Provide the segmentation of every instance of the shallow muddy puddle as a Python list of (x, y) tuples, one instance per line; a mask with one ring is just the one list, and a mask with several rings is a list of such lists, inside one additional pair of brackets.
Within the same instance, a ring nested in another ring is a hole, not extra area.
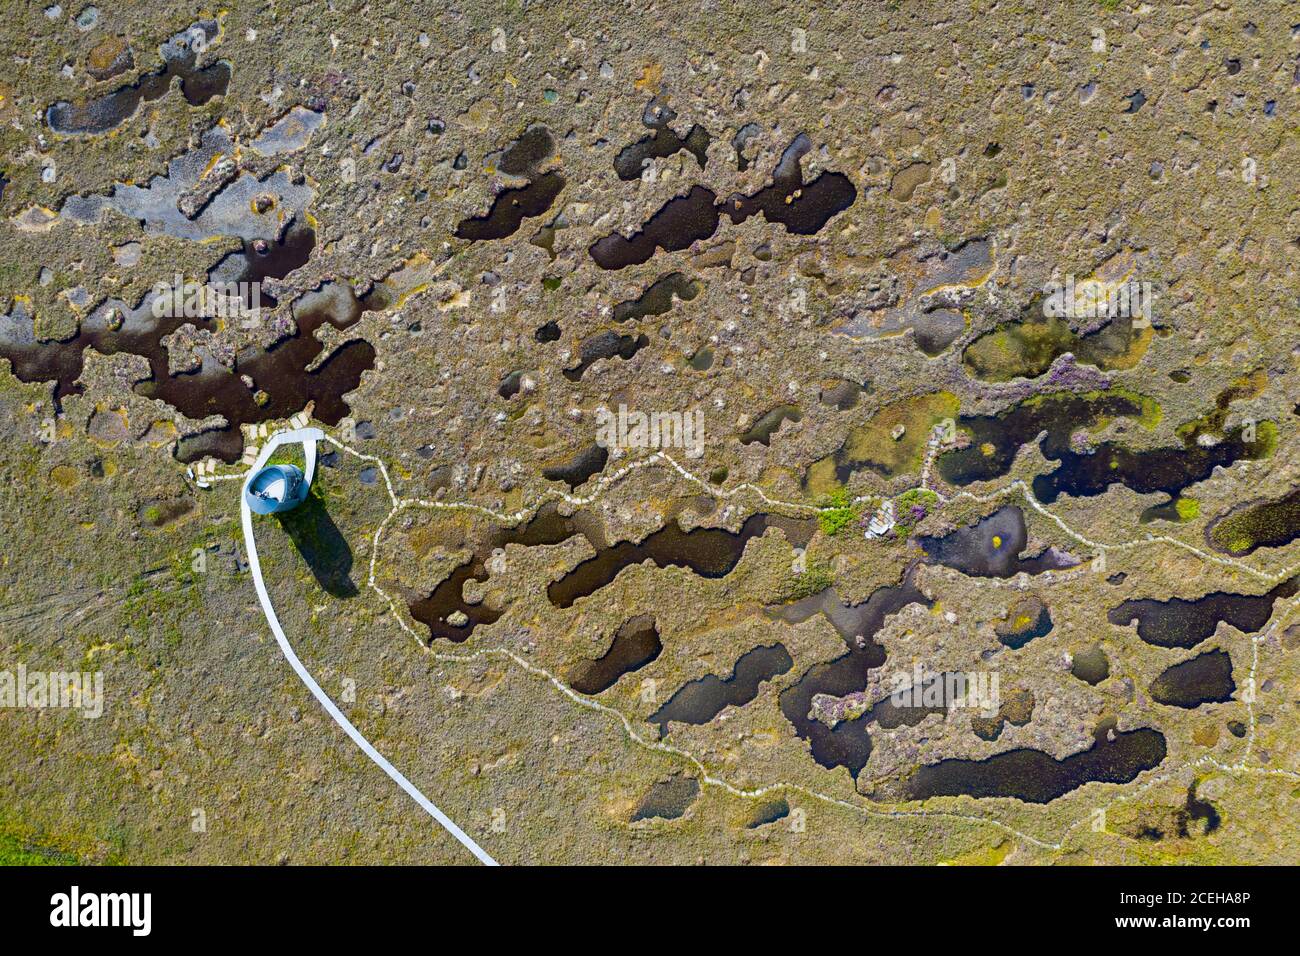
[(667, 780), (656, 782), (642, 799), (632, 817), (632, 822), (654, 819), (672, 820), (682, 817), (698, 797), (700, 790), (699, 782), (693, 777), (682, 775), (674, 775)]
[(747, 445), (756, 443), (765, 446), (770, 446), (772, 436), (778, 431), (785, 422), (799, 423), (803, 416), (802, 409), (796, 405), (782, 405), (771, 410), (758, 418), (750, 428), (740, 435), (740, 442)]
[(1079, 651), (1072, 656), (1070, 674), (1076, 678), (1090, 685), (1094, 686), (1107, 679), (1110, 673), (1109, 660), (1103, 649), (1099, 646), (1093, 646)]
[(1025, 690), (1014, 690), (1005, 694), (995, 716), (989, 717), (983, 714), (971, 716), (971, 730), (980, 739), (991, 741), (998, 739), (1007, 725), (1026, 726), (1032, 719), (1036, 701), (1032, 692)]
[(861, 308), (848, 320), (835, 328), (834, 333), (854, 338), (875, 338), (899, 335), (910, 329), (916, 345), (926, 356), (935, 357), (941, 354), (966, 331), (967, 322), (959, 307), (964, 294), (988, 280), (995, 268), (993, 240), (981, 237), (967, 240), (951, 249), (908, 249), (893, 256), (890, 261), (891, 274), (900, 282), (897, 304)]
[(781, 820), (789, 816), (791, 809), (788, 802), (784, 799), (778, 799), (759, 804), (750, 814), (747, 819), (745, 825), (747, 829), (756, 829)]
[(525, 373), (520, 370), (516, 370), (507, 374), (501, 381), (498, 386), (497, 391), (499, 397), (508, 400), (512, 398), (520, 392), (522, 385), (522, 381)]
[(1048, 371), (1061, 356), (1070, 354), (1078, 364), (1104, 371), (1120, 371), (1134, 368), (1144, 358), (1157, 334), (1169, 334), (1152, 323), (1153, 290), (1150, 282), (1137, 280), (1150, 265), (1146, 252), (1126, 248), (1112, 254), (1090, 275), (1077, 280), (1068, 274), (1062, 282), (1052, 281), (1030, 300), (1016, 320), (1003, 323), (976, 338), (965, 349), (961, 358), (967, 372), (984, 381), (1005, 382), (1017, 378), (1033, 379)]
[(216, 40), (220, 31), (215, 20), (200, 21), (170, 38), (158, 48), (164, 65), (155, 72), (145, 74), (136, 81), (80, 105), (61, 101), (50, 106), (46, 113), (47, 123), (54, 132), (69, 135), (93, 135), (107, 132), (134, 116), (141, 104), (159, 100), (171, 90), (174, 80), (180, 78), (180, 91), (190, 106), (201, 106), (215, 96), (225, 94), (232, 74), (230, 63), (217, 61), (201, 69), (197, 67), (198, 49)]
[(582, 341), (579, 347), (579, 360), (576, 365), (562, 370), (562, 374), (571, 382), (579, 382), (591, 366), (603, 359), (619, 358), (625, 361), (629, 360), (650, 343), (647, 335), (622, 335), (613, 331), (605, 331), (594, 335)]
[(1035, 378), (1045, 373), (1059, 357), (1068, 352), (1074, 355), (1079, 364), (1094, 366), (1103, 371), (1127, 370), (1136, 366), (1147, 352), (1154, 337), (1152, 325), (1136, 326), (1131, 318), (1117, 317), (1098, 329), (1081, 334), (1075, 333), (1067, 319), (1041, 316), (1041, 302), (1036, 300), (1026, 309), (1026, 318), (1005, 324), (981, 336), (965, 348), (962, 354), (963, 364), (972, 375), (984, 381), (1006, 382), (1016, 378)]
[(826, 406), (832, 407), (839, 411), (847, 411), (856, 407), (863, 393), (869, 391), (869, 387), (850, 380), (836, 380), (824, 384), (819, 391), (819, 402)]
[(687, 302), (694, 300), (702, 289), (702, 284), (679, 272), (674, 272), (660, 278), (650, 285), (638, 298), (617, 303), (613, 310), (613, 320), (620, 323), (668, 313), (673, 307), (676, 301)]
[[(154, 528), (167, 527), (194, 512), (196, 506), (194, 502), (187, 498), (178, 498), (174, 499), (153, 499), (142, 504), (137, 511), (137, 517), (140, 522)], [(68, 487), (79, 478), (74, 471), (71, 475), (72, 481), (63, 480), (65, 472), (59, 470), (64, 466), (58, 466), (50, 475), (59, 486)]]
[(166, 173), (153, 176), (146, 183), (118, 182), (105, 193), (71, 194), (64, 202), (57, 216), (60, 221), (93, 226), (116, 213), (135, 221), (149, 235), (166, 235), (199, 243), (222, 237), (271, 241), (291, 220), (301, 217), (315, 196), (314, 186), (306, 180), (297, 180), (286, 166), (260, 178), (245, 170), (228, 182), (223, 177), (224, 161), (239, 149), (219, 123), (202, 134), (199, 145), (168, 161)]
[(712, 349), (706, 347), (698, 350), (692, 354), (688, 361), (688, 365), (692, 370), (701, 372), (706, 371), (713, 366), (715, 357)]

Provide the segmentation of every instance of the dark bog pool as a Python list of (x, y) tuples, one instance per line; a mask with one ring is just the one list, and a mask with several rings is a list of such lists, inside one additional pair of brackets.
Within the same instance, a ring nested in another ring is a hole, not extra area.
[(813, 235), (820, 231), (835, 215), (849, 207), (856, 200), (857, 192), (849, 178), (838, 172), (825, 172), (805, 184), (800, 161), (813, 147), (807, 134), (800, 133), (786, 149), (773, 174), (773, 183), (750, 196), (735, 193), (722, 206), (733, 222), (738, 225), (754, 215), (761, 214), (769, 222), (782, 225), (793, 235)]
[[(1089, 394), (1057, 393), (1034, 397), (994, 415), (962, 416), (957, 427), (970, 435), (967, 446), (940, 454), (936, 464), (940, 476), (952, 485), (962, 486), (1007, 475), (1020, 448), (1045, 432), (1038, 444), (1045, 459), (1059, 463), (1052, 472), (1035, 476), (1032, 486), (1035, 497), (1046, 504), (1056, 501), (1062, 493), (1077, 497), (1101, 495), (1113, 484), (1121, 484), (1139, 493), (1165, 492), (1175, 499), (1184, 488), (1210, 477), (1215, 468), (1267, 456), (1272, 451), (1272, 428), (1263, 423), (1252, 430), (1242, 426), (1219, 435), (1217, 427), (1228, 406), (1225, 399), (1213, 414), (1179, 427), (1182, 445), (1133, 451), (1115, 440), (1076, 450), (1070, 440), (1076, 432), (1117, 417), (1150, 418), (1157, 410), (1151, 399), (1118, 391)], [(1203, 446), (1197, 439), (1204, 432), (1214, 432), (1217, 441)]]
[(1031, 575), (1076, 566), (1078, 561), (1052, 547), (1035, 557), (1022, 559), (1019, 555), (1027, 543), (1028, 536), (1023, 514), (1019, 507), (1008, 505), (970, 526), (941, 537), (920, 537), (918, 542), (930, 561), (953, 568), (971, 576), (1010, 578), (1023, 571)]
[(660, 249), (667, 252), (680, 251), (715, 234), (720, 215), (725, 212), (736, 226), (757, 214), (799, 236), (816, 234), (837, 214), (851, 206), (858, 193), (849, 178), (838, 172), (824, 172), (807, 184), (803, 179), (801, 160), (811, 149), (811, 142), (805, 134), (799, 134), (785, 151), (773, 175), (772, 183), (750, 196), (736, 194), (721, 202), (711, 189), (696, 184), (686, 195), (669, 200), (630, 238), (616, 231), (596, 241), (588, 250), (592, 258), (602, 269), (617, 269), (646, 262)]
[(946, 452), (937, 458), (936, 465), (940, 476), (948, 483), (959, 486), (1000, 477), (1008, 473), (1020, 448), (1046, 431), (1040, 445), (1044, 457), (1053, 461), (1069, 450), (1069, 437), (1077, 429), (1093, 425), (1106, 418), (1141, 416), (1144, 408), (1141, 398), (1121, 393), (1105, 393), (1089, 396), (1066, 393), (1055, 393), (1031, 398), (997, 414), (963, 416), (957, 421), (958, 428), (971, 436), (967, 447)]
[(983, 760), (949, 759), (921, 767), (902, 784), (900, 796), (906, 800), (925, 800), (933, 797), (967, 795), (978, 798), (1009, 797), (1032, 803), (1048, 803), (1090, 782), (1126, 783), (1162, 763), (1167, 753), (1165, 737), (1154, 729), (1142, 728), (1124, 732), (1115, 731), (1115, 720), (1107, 720), (1098, 725), (1091, 748), (1058, 760), (1045, 752), (1029, 749), (1011, 750)]
[[(180, 315), (155, 317), (152, 312), (154, 293), (149, 293), (135, 309), (115, 299), (103, 304), (81, 322), (77, 335), (60, 342), (38, 342), (28, 327), (0, 330), (0, 356), (10, 360), (15, 376), (24, 382), (53, 381), (56, 406), (66, 394), (80, 394), (85, 349), (91, 348), (104, 355), (127, 353), (146, 358), (151, 375), (132, 387), (139, 395), (163, 401), (188, 418), (199, 420), (218, 414), (227, 425), (188, 436), (177, 445), (177, 457), (188, 462), (211, 454), (229, 463), (237, 460), (244, 449), (240, 425), (287, 418), (315, 401), (314, 418), (334, 426), (349, 412), (343, 396), (358, 387), (363, 371), (374, 367), (375, 350), (367, 341), (356, 339), (343, 343), (313, 369), (325, 347), (315, 334), (327, 323), (342, 331), (355, 323), (363, 311), (353, 297), (348, 302), (320, 291), (306, 294), (294, 305), (296, 332), (263, 350), (237, 356), (232, 368), (203, 355), (199, 367), (172, 373), (165, 339), (187, 323), (205, 328), (213, 319)], [(265, 254), (248, 248), (229, 266), (232, 274), (282, 278), (305, 261), (315, 240), (310, 228), (293, 226), (282, 243), (267, 243)]]
[(842, 720), (832, 727), (811, 715), (815, 696), (843, 697), (863, 691), (868, 681), (868, 671), (882, 665), (886, 658), (885, 649), (873, 639), (888, 618), (914, 602), (930, 607), (930, 602), (913, 582), (914, 571), (909, 570), (900, 584), (881, 588), (871, 594), (866, 601), (856, 605), (842, 603), (832, 588), (792, 604), (767, 610), (770, 616), (791, 623), (799, 623), (818, 614), (824, 615), (846, 643), (847, 653), (831, 661), (817, 664), (804, 673), (796, 684), (781, 692), (780, 707), (800, 738), (806, 740), (817, 763), (826, 768), (845, 767), (856, 777), (866, 765), (872, 747), (867, 728), (874, 717), (871, 711), (849, 720)]
[(540, 124), (535, 124), (527, 127), (520, 137), (492, 157), (498, 170), (509, 176), (533, 177), (545, 161), (555, 154), (555, 140), (548, 128)]
[(661, 732), (665, 732), (672, 721), (698, 725), (709, 722), (728, 706), (743, 706), (755, 699), (762, 683), (788, 671), (793, 665), (793, 661), (785, 647), (779, 644), (757, 647), (743, 654), (735, 663), (729, 676), (724, 678), (711, 674), (685, 684), (649, 718), (649, 722), (659, 725)]
[[(441, 582), (430, 595), (409, 605), (411, 617), (427, 626), (433, 639), (442, 638), (455, 642), (466, 641), (476, 626), (490, 624), (500, 618), (502, 613), (482, 603), (470, 604), (463, 599), (463, 587), (469, 581), (482, 582), (488, 579), (486, 561), (494, 550), (514, 543), (528, 547), (559, 544), (578, 534), (583, 534), (596, 547), (601, 538), (594, 519), (580, 514), (569, 517), (561, 515), (553, 503), (542, 507), (529, 522), (511, 529), (496, 529), (485, 544)], [(458, 611), (466, 616), (467, 622), (460, 626), (449, 623), (448, 617)]]
[[(244, 239), (240, 252), (234, 253), (222, 260), (209, 274), (209, 281), (243, 283), (261, 285), (265, 279), (282, 279), (308, 263), (316, 241), (314, 230), (296, 221), (289, 225), (283, 238), (266, 241)], [(279, 303), (263, 291), (260, 295), (262, 308), (274, 309)], [(246, 298), (245, 305), (251, 307), (253, 303)]]
[(1151, 645), (1170, 648), (1191, 648), (1213, 635), (1220, 622), (1225, 622), (1246, 634), (1258, 632), (1271, 617), (1276, 599), (1293, 597), (1297, 592), (1299, 579), (1293, 578), (1260, 595), (1247, 595), (1222, 592), (1212, 592), (1196, 599), (1172, 598), (1166, 601), (1147, 598), (1126, 600), (1108, 613), (1109, 623), (1125, 627), (1136, 620), (1138, 636)]
[(579, 452), (575, 457), (565, 463), (544, 468), (542, 474), (546, 480), (561, 481), (568, 485), (572, 491), (603, 470), (608, 460), (608, 450), (597, 444), (592, 444)]
[(1032, 640), (1048, 635), (1054, 626), (1049, 607), (1037, 595), (1030, 595), (1012, 605), (1006, 619), (995, 626), (995, 632), (1002, 644), (1014, 650), (1022, 648)]
[(620, 150), (613, 163), (616, 173), (620, 179), (627, 181), (639, 178), (646, 162), (653, 159), (668, 157), (684, 149), (693, 156), (702, 170), (707, 164), (707, 149), (711, 139), (710, 134), (701, 126), (693, 124), (684, 136), (679, 136), (670, 126), (677, 114), (657, 98), (649, 103), (643, 113), (642, 122), (653, 132)]
[(592, 258), (602, 269), (618, 269), (648, 261), (658, 249), (671, 252), (688, 248), (692, 243), (711, 237), (717, 229), (719, 215), (714, 192), (698, 184), (684, 196), (677, 197), (664, 204), (639, 231), (627, 238), (617, 231), (598, 240), (588, 249)]
[(1155, 678), (1150, 687), (1152, 698), (1158, 703), (1189, 709), (1208, 703), (1225, 702), (1231, 700), (1236, 688), (1232, 674), (1232, 661), (1228, 652), (1218, 649), (1203, 653), (1186, 661), (1172, 665)]
[(543, 174), (525, 186), (506, 189), (498, 193), (486, 214), (462, 220), (458, 225), (455, 232), (456, 237), (473, 241), (496, 240), (512, 236), (521, 226), (524, 219), (539, 216), (549, 210), (564, 187), (566, 180), (558, 173), (553, 171)]
[(614, 685), (623, 675), (637, 670), (655, 660), (662, 651), (662, 644), (652, 615), (638, 615), (625, 622), (618, 630), (608, 650), (598, 659), (579, 663), (570, 670), (569, 683), (573, 689), (584, 694), (595, 695)]
[(1300, 487), (1277, 499), (1270, 501), (1258, 501), (1237, 507), (1213, 521), (1206, 529), (1206, 540), (1212, 547), (1223, 553), (1238, 557), (1249, 554), (1261, 547), (1283, 547), (1300, 537)]
[(1228, 466), (1239, 460), (1251, 460), (1266, 454), (1266, 442), (1244, 440), (1245, 429), (1239, 426), (1213, 446), (1206, 447), (1194, 442), (1180, 446), (1134, 451), (1114, 442), (1104, 442), (1090, 453), (1063, 452), (1057, 457), (1061, 465), (1053, 472), (1035, 477), (1032, 486), (1034, 494), (1043, 503), (1053, 503), (1063, 492), (1077, 498), (1103, 494), (1112, 484), (1121, 484), (1139, 493), (1164, 492), (1175, 498), (1184, 489), (1211, 476), (1215, 468)]
[(764, 514), (755, 514), (746, 520), (740, 531), (734, 533), (718, 528), (696, 528), (685, 532), (674, 519), (638, 543), (625, 541), (599, 550), (596, 556), (585, 561), (548, 587), (548, 598), (555, 607), (567, 608), (612, 582), (623, 569), (649, 560), (659, 568), (674, 566), (684, 567), (705, 578), (722, 578), (737, 565), (749, 540), (761, 536), (771, 527), (781, 528), (793, 542), (804, 545), (811, 536), (814, 523)]

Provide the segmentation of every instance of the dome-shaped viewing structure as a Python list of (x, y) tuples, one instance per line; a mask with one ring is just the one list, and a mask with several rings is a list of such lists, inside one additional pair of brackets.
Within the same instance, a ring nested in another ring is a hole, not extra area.
[(300, 469), (290, 464), (276, 464), (264, 467), (252, 476), (245, 486), (245, 500), (252, 511), (258, 514), (269, 514), (291, 510), (301, 504), (309, 492), (309, 483)]

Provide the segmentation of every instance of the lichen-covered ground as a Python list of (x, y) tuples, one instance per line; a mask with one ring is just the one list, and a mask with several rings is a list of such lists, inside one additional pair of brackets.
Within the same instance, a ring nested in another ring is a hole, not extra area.
[[(1300, 646), (1294, 591), (1298, 404), (1300, 18), (1277, 4), (851, 2), (838, 5), (304, 2), (19, 4), (0, 28), (0, 400), (0, 670), (103, 672), (103, 717), (57, 708), (0, 708), (0, 860), (162, 863), (467, 863), (472, 859), (349, 742), (296, 679), (269, 633), (246, 567), (236, 480), (244, 455), (302, 411), (338, 442), (302, 511), (256, 522), (270, 593), (297, 653), (367, 738), (501, 863), (1296, 863)], [(888, 715), (878, 707), (897, 672), (996, 673), (1002, 707)], [(260, 318), (157, 317), (155, 285), (177, 277), (261, 281)], [(599, 446), (602, 409), (699, 415), (699, 447)], [(1045, 289), (1070, 277), (1091, 289), (1148, 288), (1150, 316), (1044, 315)], [(1031, 797), (1077, 754), (1161, 738), (1129, 769), (1108, 761), (1044, 801)], [(667, 526), (664, 561), (632, 564), (586, 588), (583, 569)], [(933, 789), (931, 766), (1031, 754), (992, 783), (967, 764), (956, 792)], [(685, 685), (725, 695), (698, 723), (654, 717)], [(753, 514), (775, 517), (720, 566), (692, 529), (754, 530)], [(918, 592), (863, 632), (858, 611), (912, 586)], [(1188, 691), (1172, 666), (1228, 665)], [(436, 588), (477, 555), (463, 589), (441, 606)], [(661, 647), (648, 662), (636, 658), (651, 619)], [(1169, 617), (1156, 640), (1130, 609)]]

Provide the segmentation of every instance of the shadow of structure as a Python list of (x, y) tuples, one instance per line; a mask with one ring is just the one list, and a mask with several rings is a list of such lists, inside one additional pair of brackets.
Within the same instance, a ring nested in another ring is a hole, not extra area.
[(332, 596), (344, 598), (355, 596), (359, 590), (350, 577), (353, 563), (353, 555), (347, 541), (333, 521), (320, 498), (313, 492), (300, 507), (277, 515), (283, 529), (287, 532), (298, 551), (309, 566), (319, 585)]

